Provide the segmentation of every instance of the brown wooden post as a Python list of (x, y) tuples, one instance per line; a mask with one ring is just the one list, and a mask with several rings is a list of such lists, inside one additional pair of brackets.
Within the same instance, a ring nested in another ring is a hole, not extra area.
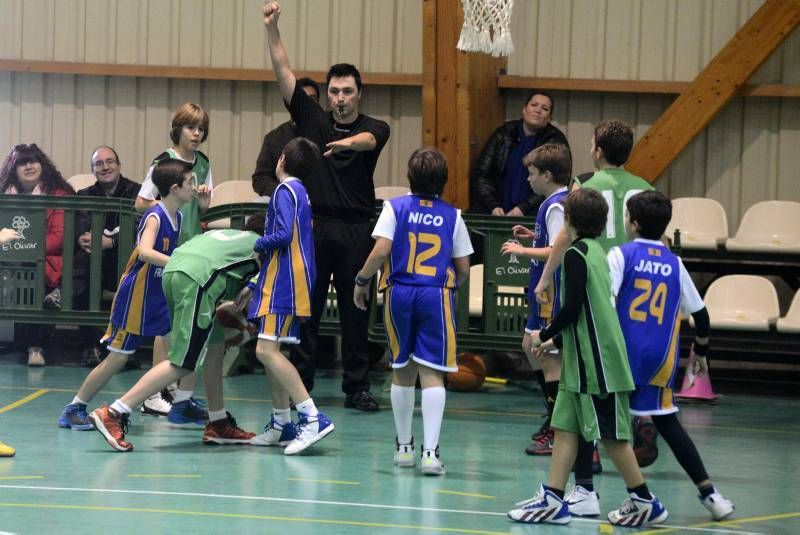
[(653, 182), (660, 176), (696, 135), (702, 131), (748, 79), (800, 22), (800, 2), (796, 0), (767, 0), (736, 33), (717, 55), (662, 115), (635, 146), (626, 167), (631, 172)]
[(423, 144), (435, 146), (444, 152), (448, 160), (449, 179), (444, 195), (445, 199), (462, 209), (469, 208), (469, 178), (471, 166), (492, 131), (505, 121), (505, 100), (496, 85), (500, 70), (506, 66), (506, 58), (494, 58), (485, 54), (460, 52), (456, 48), (463, 21), (463, 14), (460, 0), (423, 0)]

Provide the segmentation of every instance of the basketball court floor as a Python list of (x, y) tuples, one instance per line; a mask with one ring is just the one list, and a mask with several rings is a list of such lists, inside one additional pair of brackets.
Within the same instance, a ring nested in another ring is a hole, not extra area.
[[(415, 469), (398, 469), (392, 463), (394, 432), (388, 392), (380, 391), (385, 376), (376, 373), (372, 381), (383, 410), (368, 415), (343, 408), (337, 373), (327, 371), (317, 380), (316, 403), (335, 421), (336, 432), (298, 457), (284, 457), (279, 449), (244, 446), (204, 446), (200, 441), (202, 430), (172, 429), (161, 419), (136, 415), (128, 435), (136, 450), (126, 454), (113, 452), (96, 432), (78, 432), (56, 428), (56, 419), (87, 373), (86, 368), (50, 366), (34, 370), (18, 364), (1, 363), (0, 368), (0, 439), (18, 449), (16, 458), (0, 459), (0, 532), (23, 533), (365, 533), (492, 533), (622, 533), (600, 519), (574, 519), (569, 526), (534, 526), (511, 523), (504, 515), (518, 500), (530, 497), (548, 472), (549, 458), (532, 458), (522, 452), (542, 420), (541, 396), (518, 386), (486, 386), (478, 393), (450, 393), (440, 446), (447, 473), (444, 477), (424, 477)], [(686, 533), (703, 534), (800, 533), (800, 417), (800, 399), (746, 396), (730, 394), (716, 406), (684, 405), (680, 414), (720, 491), (738, 505), (733, 521), (714, 523), (697, 499), (695, 489), (666, 448), (645, 474), (651, 489), (661, 498), (671, 514), (662, 528), (640, 530), (636, 533)], [(263, 374), (226, 379), (227, 408), (243, 428), (260, 433), (270, 408)], [(607, 459), (602, 473), (595, 481), (604, 513), (617, 507), (625, 496), (624, 485)], [(93, 404), (110, 402), (142, 374), (134, 371), (117, 375)], [(418, 444), (421, 440), (421, 418), (418, 410), (414, 419)]]

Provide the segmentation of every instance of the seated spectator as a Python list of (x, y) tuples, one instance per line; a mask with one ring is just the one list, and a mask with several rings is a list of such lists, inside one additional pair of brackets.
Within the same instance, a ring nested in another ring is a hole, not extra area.
[[(74, 191), (49, 158), (36, 144), (21, 144), (13, 147), (0, 168), (0, 193), (6, 194), (47, 195), (63, 196), (74, 195)], [(62, 252), (64, 225), (64, 210), (47, 210), (46, 221), (46, 247), (45, 270), (46, 294), (44, 301), (44, 307), (57, 309), (61, 308), (61, 293), (60, 288), (63, 264)], [(15, 336), (15, 342), (28, 348), (28, 366), (43, 366), (45, 362), (43, 349), (39, 344), (46, 339), (50, 331), (49, 326), (34, 324), (17, 324), (19, 335)]]
[[(94, 184), (78, 191), (77, 196), (130, 199), (135, 201), (141, 185), (121, 175), (121, 163), (117, 152), (110, 146), (101, 145), (93, 151), (90, 161), (91, 170), (97, 180)], [(115, 212), (106, 212), (103, 226), (101, 272), (101, 288), (103, 292), (110, 292), (112, 296), (116, 292), (119, 279), (118, 268), (118, 237), (120, 232), (134, 233), (137, 226), (138, 216), (133, 222), (130, 228), (119, 229), (119, 214)], [(76, 235), (79, 248), (75, 258), (75, 282), (76, 308), (89, 309), (89, 260), (92, 248), (91, 223), (91, 213), (82, 210), (78, 215), (76, 223)], [(81, 328), (82, 338), (88, 343), (83, 353), (82, 365), (91, 366), (98, 364), (103, 351), (98, 343), (104, 331), (98, 328), (89, 326)]]
[(520, 119), (509, 121), (496, 129), (486, 143), (472, 170), (470, 181), (470, 212), (500, 216), (512, 216), (535, 215), (544, 197), (534, 194), (527, 180), (528, 172), (522, 162), (523, 158), (535, 148), (548, 143), (562, 144), (568, 146), (568, 142), (563, 132), (551, 124), (553, 101), (551, 95), (533, 90), (528, 96)]
[[(274, 189), (280, 183), (275, 175), (276, 165), (284, 147), (289, 141), (299, 136), (295, 123), (290, 120), (280, 125), (266, 134), (263, 140), (262, 145), (257, 161), (255, 170), (252, 176), (252, 185), (255, 192), (261, 196), (272, 196)], [(318, 84), (310, 78), (299, 78), (296, 83), (302, 88), (304, 92), (318, 102), (320, 93)]]

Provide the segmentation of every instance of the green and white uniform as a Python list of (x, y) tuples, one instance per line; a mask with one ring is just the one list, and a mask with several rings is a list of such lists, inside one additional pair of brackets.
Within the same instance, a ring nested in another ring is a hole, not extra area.
[[(170, 148), (157, 156), (149, 168), (138, 195), (144, 199), (153, 200), (158, 198), (158, 191), (152, 181), (152, 170), (158, 162), (169, 158), (184, 161), (192, 165), (194, 186), (207, 185), (209, 190), (213, 189), (213, 178), (208, 157), (200, 151), (196, 151), (193, 160), (183, 160), (174, 149)], [(178, 245), (181, 245), (193, 237), (201, 233), (200, 216), (197, 198), (193, 198), (181, 207), (183, 218)]]
[(252, 232), (225, 229), (213, 230), (195, 237), (176, 249), (164, 269), (163, 285), (172, 324), (169, 359), (174, 364), (183, 368), (193, 370), (202, 365), (209, 344), (220, 343), (224, 340), (222, 330), (214, 321), (216, 307), (222, 300), (235, 298), (238, 293), (253, 276), (258, 273), (259, 267), (253, 247), (259, 236)]
[(635, 389), (630, 370), (624, 340), (614, 305), (606, 254), (598, 241), (593, 239), (575, 240), (566, 253), (562, 274), (561, 297), (562, 307), (558, 315), (540, 334), (543, 341), (560, 332), (563, 340), (562, 365), (559, 388), (551, 423), (552, 427), (582, 435), (587, 441), (599, 439), (630, 440), (630, 430), (628, 393)]
[(609, 214), (606, 225), (606, 231), (596, 239), (607, 253), (612, 247), (620, 245), (629, 241), (626, 235), (624, 225), (624, 215), (627, 209), (626, 204), (628, 199), (639, 192), (653, 190), (653, 186), (644, 179), (630, 173), (622, 168), (607, 168), (596, 172), (582, 184), (578, 179), (573, 182), (580, 187), (590, 188), (600, 192), (609, 206)]

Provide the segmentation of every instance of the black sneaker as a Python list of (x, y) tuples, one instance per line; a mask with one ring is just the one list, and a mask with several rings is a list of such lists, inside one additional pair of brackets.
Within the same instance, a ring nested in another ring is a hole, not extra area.
[(370, 412), (379, 411), (379, 405), (369, 390), (362, 390), (354, 393), (347, 394), (344, 405), (347, 408), (352, 408), (363, 411)]

